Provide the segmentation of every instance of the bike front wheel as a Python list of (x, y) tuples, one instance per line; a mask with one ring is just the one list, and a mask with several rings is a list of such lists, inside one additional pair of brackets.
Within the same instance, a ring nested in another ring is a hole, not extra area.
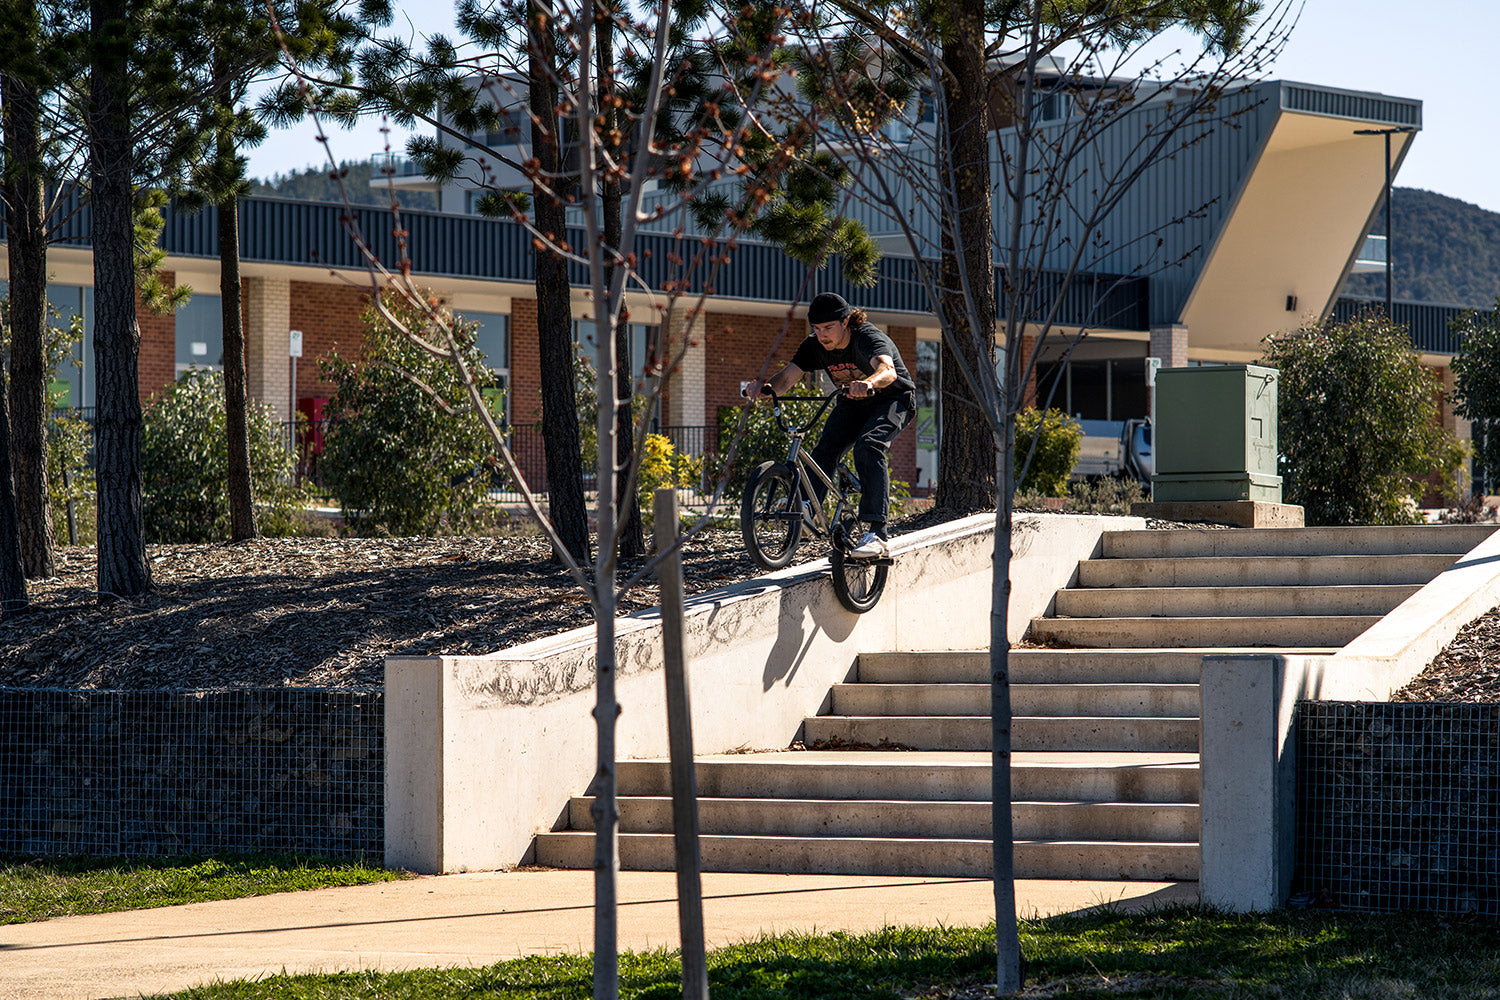
[(831, 555), (832, 580), (835, 592), (842, 606), (853, 613), (863, 613), (873, 608), (879, 600), (886, 583), (889, 567), (885, 561), (851, 559), (836, 546)]
[(767, 462), (759, 466), (751, 475), (745, 488), (741, 509), (741, 525), (743, 540), (753, 561), (764, 570), (776, 570), (786, 567), (793, 559), (802, 532), (802, 516), (800, 494), (793, 471), (785, 463)]

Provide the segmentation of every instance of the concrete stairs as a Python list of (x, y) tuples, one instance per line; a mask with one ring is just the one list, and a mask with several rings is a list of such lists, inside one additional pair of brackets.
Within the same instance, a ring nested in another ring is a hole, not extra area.
[[(1041, 647), (1011, 650), (1013, 818), (1017, 877), (1190, 880), (1198, 875), (1198, 672), (1204, 654), (1273, 646), (1301, 652), (1332, 652), (1359, 634), (1487, 535), (1491, 529), (1437, 528), (1134, 531), (1105, 534), (1103, 557), (1079, 564), (1078, 587), (1058, 592), (1054, 616), (1033, 621), (1028, 638)], [(805, 719), (802, 738), (808, 747), (870, 747), (707, 756), (697, 762), (702, 850), (706, 870), (986, 876), (991, 870), (989, 667), (987, 652), (907, 652), (860, 655), (854, 681), (833, 687), (828, 714)], [(621, 862), (625, 868), (664, 870), (674, 867), (667, 761), (625, 761), (620, 764)], [(572, 799), (565, 829), (539, 836), (537, 863), (562, 867), (592, 866), (590, 798)]]

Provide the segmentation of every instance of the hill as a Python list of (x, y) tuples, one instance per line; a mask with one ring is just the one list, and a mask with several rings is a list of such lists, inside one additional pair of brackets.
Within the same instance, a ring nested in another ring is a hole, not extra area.
[[(338, 189), (327, 167), (309, 166), (300, 170), (275, 175), (268, 179), (251, 180), (251, 196), (295, 198), (302, 200), (336, 202), (340, 200)], [(345, 172), (344, 187), (351, 204), (389, 206), (386, 190), (371, 188), (372, 165), (369, 159), (357, 161), (343, 161), (340, 166)], [(403, 209), (420, 210), (437, 210), (436, 198), (432, 193), (404, 191), (399, 195)]]
[[(1500, 214), (1450, 197), (1419, 189), (1393, 188), (1392, 200), (1394, 238), (1393, 255), (1394, 298), (1459, 305), (1476, 308), (1493, 308), (1500, 297)], [(1377, 297), (1384, 296), (1384, 275), (1378, 273), (1352, 275), (1343, 290), (1346, 294)], [(1375, 230), (1383, 232), (1383, 217)]]

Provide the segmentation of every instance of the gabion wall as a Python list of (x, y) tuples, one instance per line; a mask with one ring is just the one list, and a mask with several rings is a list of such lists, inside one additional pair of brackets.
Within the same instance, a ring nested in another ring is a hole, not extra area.
[(103, 856), (157, 856), (195, 853), (281, 851), (337, 857), (362, 857), (378, 863), (383, 854), (383, 692), (284, 688), (197, 692), (0, 689), (0, 851)]
[(1438, 913), (1500, 915), (1500, 705), (1304, 702), (1298, 705), (1297, 826), (1294, 896), (1315, 904), (1365, 910), (1419, 910)]

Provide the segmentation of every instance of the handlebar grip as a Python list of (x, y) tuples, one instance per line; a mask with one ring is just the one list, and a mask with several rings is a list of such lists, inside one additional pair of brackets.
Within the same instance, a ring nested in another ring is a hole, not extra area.
[(763, 383), (760, 387), (760, 395), (775, 395), (774, 391), (769, 384)]

